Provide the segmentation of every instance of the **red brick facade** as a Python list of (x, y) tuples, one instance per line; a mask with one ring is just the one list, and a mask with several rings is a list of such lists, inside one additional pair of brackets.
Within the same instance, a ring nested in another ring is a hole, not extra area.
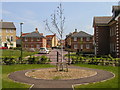
[(94, 29), (94, 38), (95, 44), (96, 48), (95, 46), (95, 51), (97, 55), (106, 55), (110, 54), (114, 57), (120, 58), (120, 6), (113, 6), (113, 11), (112, 9), (113, 15), (114, 16), (108, 17), (94, 17), (93, 25)]
[(28, 49), (32, 48), (36, 49), (40, 49), (40, 47), (46, 47), (46, 38), (42, 35), (44, 34), (39, 33), (36, 27), (36, 31), (29, 33), (24, 33), (22, 36), (22, 44), (23, 48)]

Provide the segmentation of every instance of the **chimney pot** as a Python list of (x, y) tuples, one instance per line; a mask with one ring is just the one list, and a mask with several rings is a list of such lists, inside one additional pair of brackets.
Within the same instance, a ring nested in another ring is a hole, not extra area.
[(38, 32), (38, 28), (35, 28), (35, 31)]

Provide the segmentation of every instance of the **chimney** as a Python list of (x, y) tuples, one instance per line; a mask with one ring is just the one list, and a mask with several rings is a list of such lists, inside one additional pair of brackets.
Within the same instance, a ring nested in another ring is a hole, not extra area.
[(1, 22), (3, 22), (3, 19), (1, 19)]
[(77, 32), (77, 29), (75, 29), (75, 32)]
[(76, 28), (74, 32), (73, 33), (73, 34), (76, 33), (77, 33), (77, 29)]
[(35, 31), (38, 32), (38, 28), (35, 28)]

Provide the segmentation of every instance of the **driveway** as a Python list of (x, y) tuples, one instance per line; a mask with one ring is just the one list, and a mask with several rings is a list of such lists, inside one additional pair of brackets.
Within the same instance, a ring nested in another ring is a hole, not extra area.
[[(50, 63), (54, 65), (56, 64), (57, 60), (57, 52), (59, 52), (59, 62), (61, 59), (61, 49), (55, 49), (51, 50), (52, 51), (48, 54), (36, 54), (33, 56), (40, 56), (44, 55), (48, 57), (49, 59), (50, 57), (51, 62)], [(67, 54), (69, 52), (63, 51), (63, 55)], [(65, 61), (64, 62), (68, 59), (67, 58), (63, 60)]]

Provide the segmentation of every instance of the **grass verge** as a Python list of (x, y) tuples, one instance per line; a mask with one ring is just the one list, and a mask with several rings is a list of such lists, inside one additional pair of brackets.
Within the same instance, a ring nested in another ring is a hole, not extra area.
[(115, 78), (113, 78), (104, 82), (100, 82), (92, 83), (85, 85), (80, 85), (73, 87), (76, 89), (74, 90), (79, 90), (83, 88), (119, 88), (119, 84), (120, 85), (118, 77), (119, 77), (119, 71), (118, 73), (119, 67), (107, 66), (100, 66), (96, 65), (82, 64), (75, 64), (75, 66), (77, 66), (91, 68), (105, 70), (111, 72), (115, 74)]
[(34, 69), (38, 68), (42, 68), (55, 67), (53, 65), (45, 64), (26, 64), (24, 65), (2, 65), (2, 88), (30, 88), (31, 85), (24, 84), (15, 82), (8, 78), (8, 74), (11, 74), (9, 73), (17, 71), (21, 70)]

